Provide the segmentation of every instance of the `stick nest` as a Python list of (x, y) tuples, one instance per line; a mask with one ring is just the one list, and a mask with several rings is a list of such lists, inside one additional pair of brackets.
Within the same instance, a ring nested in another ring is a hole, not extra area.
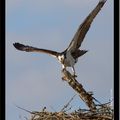
[(79, 109), (72, 112), (66, 112), (68, 111), (72, 108), (68, 108), (69, 104), (73, 99), (73, 98), (65, 105), (64, 106), (59, 112), (51, 112), (47, 111), (46, 107), (45, 107), (40, 111), (30, 111), (23, 108), (16, 106), (19, 108), (29, 113), (30, 113), (30, 117), (29, 119), (25, 117), (26, 119), (27, 120), (113, 120), (114, 118), (114, 111), (112, 106), (111, 108), (111, 103), (109, 102), (104, 104), (98, 105), (96, 105), (96, 110), (92, 111), (89, 109), (90, 110), (86, 109), (80, 109), (79, 107)]
[(49, 112), (46, 110), (39, 112), (37, 112), (31, 113), (31, 118), (27, 120), (113, 120), (113, 110), (108, 106), (104, 107), (102, 105), (102, 107), (100, 106), (97, 110), (93, 111), (88, 110), (84, 109), (80, 109), (73, 111), (75, 112), (67, 113), (66, 111), (54, 112)]

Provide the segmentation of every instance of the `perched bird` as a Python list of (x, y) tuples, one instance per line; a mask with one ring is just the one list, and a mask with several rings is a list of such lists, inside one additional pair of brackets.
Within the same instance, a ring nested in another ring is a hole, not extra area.
[(13, 44), (15, 48), (22, 51), (31, 52), (39, 52), (46, 53), (53, 56), (57, 58), (58, 60), (62, 65), (62, 69), (66, 69), (66, 67), (72, 67), (72, 69), (74, 73), (73, 75), (76, 76), (75, 74), (75, 70), (74, 67), (75, 63), (77, 63), (79, 57), (83, 55), (88, 51), (86, 50), (81, 50), (80, 47), (85, 37), (85, 36), (89, 29), (91, 25), (91, 24), (96, 16), (99, 12), (103, 6), (105, 4), (106, 0), (99, 0), (98, 4), (96, 6), (92, 11), (85, 19), (79, 27), (72, 40), (68, 47), (62, 52), (58, 52), (50, 50), (38, 48), (26, 45), (21, 44), (19, 43), (15, 43)]

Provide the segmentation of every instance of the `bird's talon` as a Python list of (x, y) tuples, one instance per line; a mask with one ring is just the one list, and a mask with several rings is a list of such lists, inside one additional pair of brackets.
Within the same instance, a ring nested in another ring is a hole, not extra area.
[(74, 74), (73, 77), (76, 78), (78, 76)]

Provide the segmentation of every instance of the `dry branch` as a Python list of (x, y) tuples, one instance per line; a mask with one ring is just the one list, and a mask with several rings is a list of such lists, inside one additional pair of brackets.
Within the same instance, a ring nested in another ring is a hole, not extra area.
[(70, 72), (68, 72), (68, 71), (64, 69), (62, 72), (63, 72), (64, 76), (61, 78), (64, 80), (67, 82), (68, 82), (69, 85), (78, 93), (80, 97), (86, 104), (90, 109), (91, 111), (92, 109), (92, 111), (96, 109), (95, 103), (94, 103), (93, 99), (92, 94), (90, 94), (87, 92), (86, 91), (83, 87), (75, 78), (75, 77), (70, 74)]

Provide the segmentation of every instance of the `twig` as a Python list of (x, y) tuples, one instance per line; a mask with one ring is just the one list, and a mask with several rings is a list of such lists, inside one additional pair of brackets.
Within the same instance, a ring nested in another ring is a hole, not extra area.
[(109, 104), (113, 101), (109, 101), (109, 102), (102, 104), (96, 104), (96, 106), (104, 106)]
[(30, 120), (25, 116), (24, 117), (26, 120)]
[(68, 107), (70, 103), (74, 98), (76, 95), (74, 95), (68, 102), (65, 106), (64, 104), (64, 106), (61, 110), (60, 112), (62, 112)]
[(51, 105), (50, 107), (55, 113), (56, 111)]
[(31, 114), (36, 114), (40, 112), (34, 111), (33, 112), (23, 108), (16, 105), (15, 104), (16, 107), (25, 111)]

